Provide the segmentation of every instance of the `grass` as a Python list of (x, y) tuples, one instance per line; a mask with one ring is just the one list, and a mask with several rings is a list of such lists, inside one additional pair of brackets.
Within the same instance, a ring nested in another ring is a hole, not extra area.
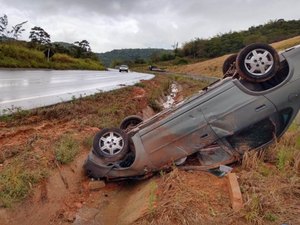
[(286, 167), (287, 167), (292, 163), (293, 157), (293, 153), (290, 149), (284, 148), (280, 148), (277, 152), (277, 161), (276, 165), (277, 167), (280, 171), (284, 171)]
[[(194, 180), (186, 177), (186, 173), (175, 168), (172, 172), (163, 175), (158, 182), (156, 190), (155, 201), (155, 206), (154, 210), (150, 210), (146, 215), (138, 220), (136, 224), (182, 224), (186, 225), (191, 224), (211, 224), (212, 220), (219, 215), (219, 210), (216, 206), (219, 202), (225, 200), (220, 196), (214, 195), (214, 202), (207, 202), (210, 194), (210, 188), (206, 189), (196, 188), (195, 185)], [(204, 182), (207, 182), (211, 178), (206, 177)], [(221, 222), (215, 224), (225, 224)], [(199, 179), (197, 182), (202, 183)], [(210, 218), (206, 217), (210, 214)]]
[(23, 110), (19, 107), (13, 107), (11, 108), (10, 108), (2, 110), (2, 114), (3, 113), (5, 114), (0, 117), (0, 121), (7, 122), (14, 120), (18, 120), (17, 119), (26, 117), (29, 113), (29, 111), (25, 110)]
[(62, 164), (67, 164), (73, 161), (79, 151), (79, 145), (78, 141), (71, 136), (71, 134), (67, 134), (63, 136), (62, 136), (58, 142), (56, 143), (55, 152), (55, 156), (56, 160)]
[(82, 144), (86, 149), (90, 149), (92, 147), (93, 141), (93, 136), (88, 136), (84, 138), (82, 142)]
[(140, 82), (138, 84), (137, 82), (134, 86), (142, 88), (146, 87), (145, 86), (145, 84)]
[(87, 59), (81, 59), (73, 58), (65, 54), (56, 54), (52, 57), (50, 61), (48, 62), (44, 55), (42, 51), (37, 50), (28, 48), (23, 44), (15, 42), (8, 43), (0, 43), (0, 67), (5, 68), (36, 68), (59, 69), (61, 70), (66, 69), (72, 69), (103, 70), (106, 68), (98, 61)]
[(34, 153), (30, 151), (26, 151), (13, 159), (11, 163), (4, 168), (0, 173), (0, 206), (6, 207), (10, 207), (14, 202), (18, 202), (26, 197), (32, 192), (34, 185), (38, 183), (44, 179), (48, 176), (48, 172), (46, 168), (46, 163), (41, 156)]
[(253, 194), (255, 195), (251, 196), (250, 200), (247, 204), (247, 207), (248, 209), (245, 215), (246, 220), (252, 222), (256, 223), (260, 223), (259, 219), (261, 219), (262, 210), (261, 201), (261, 200), (257, 195)]
[(300, 44), (300, 36), (298, 36), (285, 40), (274, 43), (272, 45), (275, 49), (279, 51), (282, 50), (289, 48), (293, 46), (298, 45)]
[(239, 216), (245, 219), (250, 224), (272, 224), (275, 222), (279, 224), (286, 222), (298, 224), (300, 218), (294, 217), (298, 212), (295, 206), (300, 195), (300, 169), (299, 165), (300, 149), (298, 144), (300, 139), (300, 132), (296, 124), (293, 124), (286, 134), (277, 142), (264, 151), (256, 152), (254, 151), (245, 153), (243, 160), (243, 170), (239, 171), (240, 182), (245, 204), (244, 209), (240, 212)]
[(173, 78), (172, 77), (166, 78), (162, 77), (160, 85), (155, 87), (156, 88), (149, 92), (149, 88), (147, 94), (148, 101), (148, 105), (156, 112), (158, 112), (162, 110), (163, 109), (159, 101), (165, 94), (167, 94), (169, 88), (172, 82)]
[(162, 107), (160, 101), (159, 103), (159, 99), (163, 97), (166, 93), (168, 93), (171, 83), (175, 82), (181, 85), (182, 87), (181, 94), (183, 98), (185, 98), (200, 91), (200, 90), (208, 85), (208, 83), (177, 75), (169, 75), (169, 79), (166, 79), (164, 75), (160, 77), (165, 78), (161, 80), (161, 85), (152, 90), (148, 90), (148, 93), (151, 93), (147, 96), (148, 98), (148, 105), (156, 112), (162, 111)]
[[(245, 153), (241, 167), (235, 167), (241, 188), (244, 202), (244, 207), (241, 211), (234, 213), (230, 212), (226, 212), (226, 203), (215, 203), (203, 193), (196, 193), (188, 184), (191, 180), (176, 171), (166, 174), (161, 173), (161, 180), (158, 184), (155, 209), (136, 223), (139, 224), (210, 224), (209, 222), (217, 224), (255, 224), (259, 225), (272, 224), (299, 224), (300, 221), (298, 208), (300, 193), (300, 169), (299, 164), (300, 150), (299, 146), (300, 130), (293, 125), (285, 135), (271, 146), (263, 151), (249, 151)], [(221, 198), (216, 195), (214, 199), (216, 200)]]
[(151, 187), (150, 185), (151, 191), (150, 189), (149, 203), (149, 207), (150, 213), (154, 212), (155, 208), (155, 206), (157, 199), (156, 193), (157, 191), (157, 183), (154, 181), (153, 181), (150, 183)]
[(199, 92), (200, 90), (209, 85), (209, 83), (202, 81), (196, 80), (181, 76), (175, 75), (174, 74), (173, 79), (182, 86), (182, 90), (180, 94), (185, 98), (190, 96), (194, 94)]

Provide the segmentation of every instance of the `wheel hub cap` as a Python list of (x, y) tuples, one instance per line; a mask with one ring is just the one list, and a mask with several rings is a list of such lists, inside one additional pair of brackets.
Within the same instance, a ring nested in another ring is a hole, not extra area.
[(99, 142), (100, 150), (105, 154), (111, 156), (117, 155), (121, 151), (124, 146), (124, 142), (122, 137), (117, 133), (113, 132), (109, 132), (105, 134), (104, 134), (100, 140)]
[(274, 63), (274, 60), (272, 54), (268, 51), (264, 49), (256, 49), (248, 53), (248, 54), (245, 59), (245, 62), (244, 62), (246, 70), (251, 74), (255, 76), (260, 76), (264, 75), (270, 71), (271, 70)]

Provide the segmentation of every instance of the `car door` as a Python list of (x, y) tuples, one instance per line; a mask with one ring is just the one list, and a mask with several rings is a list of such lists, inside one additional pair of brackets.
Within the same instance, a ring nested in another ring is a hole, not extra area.
[(180, 110), (176, 111), (175, 115), (171, 115), (168, 117), (160, 120), (151, 126), (148, 127), (141, 132), (139, 132), (143, 146), (148, 155), (151, 162), (158, 167), (191, 154), (201, 148), (213, 142), (218, 138), (207, 123), (198, 105), (188, 110)]
[(249, 91), (249, 90), (242, 85), (236, 85), (236, 82), (230, 89), (226, 89), (223, 93), (219, 94), (209, 101), (205, 102), (201, 107), (204, 116), (212, 128), (219, 138), (221, 138), (232, 135), (237, 132), (268, 117), (272, 114), (276, 112), (275, 106), (265, 97), (262, 94)]

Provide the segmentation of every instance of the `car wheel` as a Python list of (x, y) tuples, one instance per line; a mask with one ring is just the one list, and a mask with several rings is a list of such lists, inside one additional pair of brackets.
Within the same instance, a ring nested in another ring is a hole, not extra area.
[(107, 128), (103, 129), (95, 135), (93, 142), (93, 148), (97, 155), (104, 158), (105, 161), (109, 162), (113, 162), (117, 161), (121, 159), (125, 156), (129, 149), (128, 142), (128, 136), (125, 132), (118, 128)]
[(250, 81), (258, 82), (262, 82), (267, 80), (271, 78), (275, 75), (279, 68), (280, 63), (278, 54), (274, 48), (273, 49), (270, 45), (257, 43), (256, 44), (252, 44), (248, 46), (241, 50), (237, 57), (236, 62), (237, 69), (238, 73), (241, 77)]
[(120, 129), (125, 130), (130, 130), (142, 122), (143, 122), (143, 119), (141, 117), (134, 115), (126, 117), (123, 121), (122, 121), (120, 125)]
[(119, 72), (122, 72), (120, 69)]
[(236, 63), (237, 54), (232, 54), (234, 55), (231, 55), (224, 61), (222, 69), (224, 76), (225, 77), (233, 76), (235, 72), (236, 68), (236, 64), (235, 61)]

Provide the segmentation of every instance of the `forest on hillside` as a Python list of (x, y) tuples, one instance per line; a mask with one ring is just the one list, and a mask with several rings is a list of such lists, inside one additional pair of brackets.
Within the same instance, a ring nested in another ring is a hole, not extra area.
[(300, 35), (300, 20), (294, 20), (286, 21), (282, 19), (271, 21), (263, 25), (255, 26), (251, 26), (248, 30), (244, 31), (236, 32), (231, 32), (217, 35), (210, 39), (206, 39), (196, 38), (190, 41), (183, 44), (182, 48), (176, 49), (175, 54), (182, 57), (186, 57), (202, 59), (212, 58), (224, 55), (225, 54), (236, 52), (247, 45), (251, 43), (258, 42), (265, 43), (269, 44), (296, 36)]
[(5, 14), (0, 17), (0, 68), (38, 68), (61, 69), (78, 69), (101, 70), (105, 69), (96, 54), (92, 52), (89, 42), (87, 40), (77, 41), (71, 44), (62, 42), (51, 42), (50, 34), (47, 31), (40, 27), (35, 26), (31, 28), (29, 37), (30, 41), (23, 41), (19, 39), (25, 31), (24, 25), (29, 21), (24, 21), (9, 27), (9, 17)]
[(109, 66), (113, 67), (122, 64), (143, 64), (150, 61), (160, 61), (162, 56), (167, 55), (173, 55), (172, 50), (159, 49), (153, 48), (144, 48), (142, 49), (127, 49), (113, 50), (109, 52), (101, 53), (97, 54), (101, 61), (103, 63), (107, 66)]
[(182, 47), (178, 47), (178, 43), (174, 45), (172, 50), (156, 49), (126, 49), (114, 50), (109, 52), (98, 54), (98, 56), (105, 65), (114, 67), (115, 65), (119, 65), (123, 63), (130, 64), (142, 64), (147, 63), (149, 64), (170, 61), (168, 62), (175, 65), (184, 64), (196, 60), (196, 61), (208, 59), (236, 52), (249, 44), (257, 42), (270, 44), (279, 41), (300, 35), (300, 20), (294, 20), (286, 21), (282, 19), (270, 21), (263, 25), (256, 26), (252, 26), (248, 29), (243, 31), (233, 31), (223, 34), (219, 34), (209, 39), (197, 38), (182, 44)]

